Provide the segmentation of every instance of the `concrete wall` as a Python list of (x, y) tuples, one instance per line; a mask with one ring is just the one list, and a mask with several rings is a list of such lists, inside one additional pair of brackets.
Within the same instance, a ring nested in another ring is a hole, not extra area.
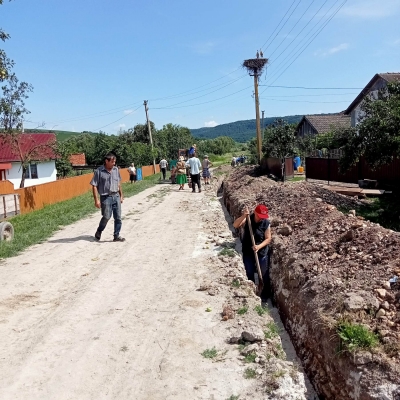
[[(55, 160), (39, 163), (38, 162), (37, 167), (38, 179), (25, 179), (25, 187), (29, 187), (40, 184), (57, 181), (56, 173)], [(13, 161), (11, 169), (6, 171), (6, 179), (13, 184), (15, 189), (19, 188), (21, 182), (22, 172), (21, 164)]]

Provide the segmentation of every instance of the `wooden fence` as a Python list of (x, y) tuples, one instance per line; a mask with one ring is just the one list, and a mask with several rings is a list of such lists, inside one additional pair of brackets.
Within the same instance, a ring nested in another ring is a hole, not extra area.
[(363, 156), (358, 163), (343, 174), (339, 173), (339, 160), (332, 158), (322, 158), (306, 157), (306, 179), (311, 179), (351, 183), (357, 184), (359, 180), (368, 179), (377, 180), (379, 184), (384, 185), (388, 184), (390, 185), (395, 184), (400, 182), (400, 159), (395, 158), (392, 163), (383, 166), (374, 170), (371, 169), (364, 158)]
[(285, 158), (283, 167), (282, 159), (277, 158), (273, 157), (268, 158), (263, 158), (260, 163), (261, 169), (263, 174), (272, 174), (278, 178), (282, 180), (293, 178), (294, 174), (293, 158), (289, 157)]
[[(20, 205), (21, 215), (32, 211), (41, 209), (46, 205), (53, 204), (76, 197), (91, 190), (90, 182), (94, 174), (86, 174), (80, 176), (72, 177), (25, 188), (14, 190), (13, 184), (8, 181), (0, 181), (0, 193), (5, 194), (9, 194), (14, 193), (20, 195)], [(142, 169), (142, 177), (153, 175), (153, 166), (144, 166)], [(127, 169), (121, 169), (120, 172), (123, 183), (129, 181), (129, 173)], [(159, 166), (156, 164), (156, 173), (160, 171)]]

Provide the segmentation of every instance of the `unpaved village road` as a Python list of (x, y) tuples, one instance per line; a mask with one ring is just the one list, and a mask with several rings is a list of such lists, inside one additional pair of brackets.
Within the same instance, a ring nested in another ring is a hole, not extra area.
[[(243, 379), (243, 370), (229, 353), (223, 362), (213, 362), (202, 357), (200, 353), (208, 348), (224, 346), (226, 328), (221, 322), (222, 298), (207, 296), (195, 290), (210, 270), (204, 261), (213, 251), (205, 249), (200, 215), (211, 212), (205, 207), (204, 194), (178, 191), (175, 185), (159, 185), (126, 200), (123, 205), (123, 224), (122, 233), (128, 240), (124, 243), (112, 243), (112, 223), (106, 228), (101, 242), (94, 242), (92, 238), (100, 218), (99, 213), (64, 228), (44, 243), (32, 247), (17, 257), (0, 261), (0, 335), (1, 339), (0, 362), (0, 399), (7, 399), (217, 399), (225, 399), (252, 386), (252, 381)], [(204, 312), (209, 306), (214, 312)]]

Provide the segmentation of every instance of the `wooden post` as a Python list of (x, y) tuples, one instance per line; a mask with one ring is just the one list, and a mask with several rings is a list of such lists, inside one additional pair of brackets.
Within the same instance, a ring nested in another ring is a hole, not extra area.
[[(148, 101), (144, 99), (144, 103), (146, 115), (147, 124), (149, 133), (150, 142), (152, 151), (154, 150), (152, 137), (150, 119), (149, 121), (148, 114), (148, 109), (147, 105)], [(154, 156), (153, 154), (153, 167), (154, 169), (153, 173), (156, 174), (156, 168)]]
[(259, 164), (261, 162), (262, 154), (262, 142), (260, 124), (259, 104), (258, 85), (258, 70), (254, 69), (254, 77), (255, 97), (256, 119), (256, 125), (257, 147), (257, 152), (258, 160)]

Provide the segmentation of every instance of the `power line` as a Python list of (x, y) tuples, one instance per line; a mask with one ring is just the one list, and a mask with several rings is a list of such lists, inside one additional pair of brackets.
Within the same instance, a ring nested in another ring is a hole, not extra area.
[(272, 85), (259, 85), (261, 86), (265, 86), (273, 88), (295, 89), (314, 90), (360, 90), (364, 88), (341, 87), (312, 87), (292, 86)]
[(205, 102), (194, 104), (183, 106), (176, 107), (172, 105), (173, 106), (161, 107), (154, 107), (151, 109), (170, 109), (183, 108), (195, 106), (199, 105), (206, 104), (223, 99), (231, 96), (235, 94), (243, 91), (248, 89), (252, 87), (252, 85), (238, 91), (222, 97)]
[(268, 38), (266, 42), (261, 46), (261, 49), (265, 48), (264, 47), (270, 39), (275, 32), (279, 27), (282, 22), (292, 7), (297, 0), (293, 0), (293, 1), (289, 8), (281, 19), (280, 21), (274, 30)]
[[(329, 0), (325, 0), (325, 1), (321, 6), (314, 14), (312, 17), (306, 24), (297, 34), (294, 38), (285, 48), (275, 59), (270, 62), (270, 65), (272, 65), (292, 44), (299, 36), (304, 30), (312, 21), (319, 12), (328, 1)], [(324, 16), (323, 16), (320, 21), (321, 21)], [(315, 24), (314, 28), (316, 26)]]
[(124, 116), (108, 124), (94, 130), (95, 131), (99, 131), (99, 130), (104, 128), (108, 126), (113, 124), (113, 123), (117, 122), (133, 113), (139, 109), (142, 105), (141, 105), (138, 107), (134, 110), (133, 110)]
[(286, 102), (305, 103), (314, 103), (318, 104), (325, 103), (347, 103), (348, 105), (348, 101), (315, 101), (297, 100), (287, 100), (272, 98), (262, 97), (260, 98), (265, 99), (272, 100), (282, 102)]
[(302, 19), (303, 17), (312, 5), (313, 4), (315, 0), (312, 0), (312, 1), (301, 16), (291, 29), (286, 35), (284, 38), (271, 54), (267, 55), (270, 56), (267, 58), (272, 58), (273, 55), (279, 48), (286, 39), (288, 35), (289, 35)]
[[(272, 83), (273, 84), (284, 73), (297, 59), (319, 35), (322, 31), (327, 25), (334, 17), (337, 14), (347, 1), (348, 0), (344, 0), (341, 4), (335, 11), (322, 26), (306, 44), (295, 54), (295, 58), (293, 60), (277, 77)], [(261, 94), (265, 92), (266, 88)], [(270, 79), (274, 78), (272, 76)], [(335, 5), (337, 2), (336, 0)]]

